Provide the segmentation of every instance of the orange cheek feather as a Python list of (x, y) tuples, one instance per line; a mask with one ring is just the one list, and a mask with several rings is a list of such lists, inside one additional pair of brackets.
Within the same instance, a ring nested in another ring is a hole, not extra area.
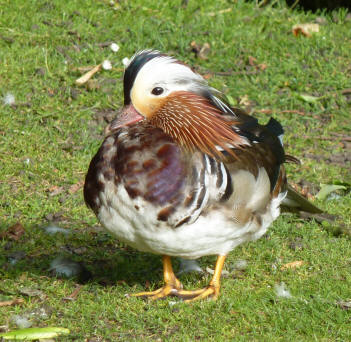
[(232, 148), (240, 148), (248, 143), (246, 139), (235, 132), (232, 127), (236, 123), (232, 120), (229, 120), (223, 116), (220, 110), (214, 106), (205, 98), (199, 95), (193, 93), (182, 91), (178, 91), (165, 98), (163, 102), (158, 102), (156, 107), (158, 110), (153, 112), (148, 118), (154, 125), (160, 128), (174, 139), (182, 146), (189, 151), (193, 151), (197, 149), (213, 157), (220, 159), (226, 158), (223, 154), (217, 147), (220, 147), (235, 158), (235, 153)]
[(131, 98), (133, 104), (136, 110), (142, 115), (148, 119), (151, 119), (159, 109), (163, 106), (167, 99), (165, 98), (141, 97), (143, 96), (137, 96), (137, 91), (132, 91)]

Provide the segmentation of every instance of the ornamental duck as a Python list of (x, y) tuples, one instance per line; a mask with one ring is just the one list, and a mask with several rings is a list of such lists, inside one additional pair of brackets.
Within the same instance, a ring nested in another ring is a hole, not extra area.
[[(220, 277), (227, 254), (240, 244), (260, 238), (280, 213), (280, 206), (288, 192), (284, 163), (289, 158), (285, 155), (281, 138), (283, 132), (282, 125), (271, 117), (267, 125), (260, 125), (256, 119), (239, 109), (232, 108), (220, 97), (220, 93), (209, 86), (202, 76), (193, 71), (190, 67), (174, 58), (153, 50), (143, 50), (133, 56), (124, 73), (124, 105), (118, 117), (110, 123), (106, 130), (106, 137), (90, 164), (84, 187), (84, 197), (87, 205), (92, 209), (103, 226), (120, 240), (140, 251), (163, 255), (164, 286), (154, 291), (137, 293), (132, 295), (156, 299), (172, 296), (177, 296), (187, 301), (218, 297), (220, 289)], [(213, 277), (208, 286), (197, 290), (184, 290), (172, 269), (171, 257), (194, 259), (208, 255), (218, 255)]]

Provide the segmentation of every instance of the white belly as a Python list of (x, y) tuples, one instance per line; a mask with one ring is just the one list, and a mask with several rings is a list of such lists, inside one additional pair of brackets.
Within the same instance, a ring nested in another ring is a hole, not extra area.
[(114, 235), (120, 240), (141, 251), (192, 259), (207, 255), (225, 255), (237, 246), (244, 242), (257, 239), (263, 235), (269, 226), (279, 215), (279, 206), (286, 194), (282, 193), (268, 205), (265, 211), (259, 215), (261, 220), (251, 220), (244, 225), (239, 225), (221, 210), (210, 210), (205, 216), (201, 215), (194, 223), (183, 225), (177, 228), (172, 227), (166, 222), (158, 221), (155, 216), (155, 208), (141, 198), (131, 200), (124, 188), (119, 187), (116, 194), (109, 193), (107, 186), (104, 193), (100, 197), (101, 205), (98, 217), (102, 224)]

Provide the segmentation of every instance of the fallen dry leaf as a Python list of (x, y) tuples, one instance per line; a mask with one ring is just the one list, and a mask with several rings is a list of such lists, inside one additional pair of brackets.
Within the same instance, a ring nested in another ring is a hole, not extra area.
[(41, 290), (33, 288), (23, 287), (24, 288), (20, 288), (19, 291), (22, 295), (25, 295), (29, 297), (41, 297), (39, 298), (44, 299), (46, 296)]
[(281, 270), (292, 269), (298, 268), (299, 267), (306, 263), (305, 262), (301, 260), (297, 260), (299, 261), (294, 261), (283, 265), (281, 268)]
[(211, 78), (213, 75), (210, 73), (206, 73), (208, 74), (204, 74), (203, 77), (203, 78), (207, 80)]
[(336, 304), (341, 308), (345, 310), (350, 310), (351, 308), (351, 301), (338, 301)]
[(251, 56), (249, 56), (248, 59), (248, 64), (251, 66), (256, 68), (256, 70), (260, 70), (263, 71), (269, 66), (265, 63), (258, 63), (257, 59), (255, 57)]
[(5, 301), (1, 301), (0, 303), (0, 307), (5, 306), (9, 306), (21, 304), (25, 301), (24, 300), (20, 298), (17, 299), (16, 299)]
[(83, 181), (82, 179), (81, 181), (77, 182), (77, 183), (72, 185), (68, 190), (69, 193), (72, 194), (76, 193), (76, 192), (82, 188), (84, 182)]
[(210, 44), (208, 43), (204, 43), (204, 44), (201, 48), (199, 54), (198, 53), (199, 58), (204, 60), (208, 58), (208, 54), (210, 53)]
[(305, 186), (302, 186), (296, 183), (291, 181), (290, 184), (293, 189), (304, 197), (308, 199), (309, 200), (314, 200), (315, 196), (311, 193), (309, 187)]
[(24, 228), (21, 223), (17, 222), (17, 223), (10, 227), (4, 232), (3, 232), (0, 234), (0, 238), (5, 239), (9, 239), (14, 240), (16, 241), (20, 239), (21, 237), (25, 232)]
[(190, 44), (190, 45), (192, 48), (194, 52), (198, 52), (200, 48), (200, 45), (197, 44), (196, 41), (192, 41)]
[(262, 71), (264, 71), (268, 66), (268, 65), (264, 63), (261, 63), (256, 66)]
[(249, 106), (251, 103), (247, 94), (245, 95), (241, 97), (240, 96), (239, 105), (244, 106)]
[(249, 65), (254, 66), (256, 66), (257, 62), (257, 59), (251, 56), (250, 57), (249, 55), (248, 60)]
[(321, 184), (321, 186), (320, 191), (316, 194), (316, 198), (320, 200), (324, 200), (332, 193), (339, 190), (347, 190), (347, 187), (343, 185), (333, 184)]
[(208, 57), (209, 52), (210, 54), (210, 45), (209, 43), (205, 43), (202, 45), (201, 45), (195, 42), (197, 41), (192, 41), (190, 44), (191, 47), (193, 52), (195, 52), (196, 56), (197, 57), (203, 60), (206, 60)]
[(48, 221), (52, 222), (53, 221), (63, 221), (63, 216), (64, 218), (63, 212), (59, 211), (61, 212), (51, 213), (49, 213), (45, 215), (45, 219)]
[(292, 29), (292, 34), (293, 32), (294, 36), (298, 36), (300, 34), (307, 37), (311, 37), (312, 33), (320, 32), (319, 31), (319, 29), (320, 25), (315, 23), (306, 23), (304, 24), (300, 24), (294, 25)]
[(64, 190), (65, 189), (61, 186), (53, 185), (55, 186), (51, 186), (48, 190), (49, 192), (49, 196), (52, 197), (57, 195), (63, 192)]
[(49, 95), (49, 96), (53, 97), (55, 94), (55, 90), (51, 88), (48, 88), (47, 91)]

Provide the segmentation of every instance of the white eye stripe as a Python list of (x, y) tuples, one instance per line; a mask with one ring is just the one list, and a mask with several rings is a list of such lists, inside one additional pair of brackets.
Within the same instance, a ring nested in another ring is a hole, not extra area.
[[(160, 56), (152, 59), (142, 66), (135, 79), (132, 90), (134, 94), (135, 94), (141, 99), (147, 100), (147, 98), (160, 96), (161, 97), (165, 97), (171, 93), (177, 91), (189, 91), (197, 93), (200, 93), (204, 91), (208, 91), (208, 87), (206, 81), (199, 75), (195, 73), (186, 65), (179, 63), (173, 58), (166, 56)], [(163, 88), (163, 92), (157, 92), (158, 88)]]

